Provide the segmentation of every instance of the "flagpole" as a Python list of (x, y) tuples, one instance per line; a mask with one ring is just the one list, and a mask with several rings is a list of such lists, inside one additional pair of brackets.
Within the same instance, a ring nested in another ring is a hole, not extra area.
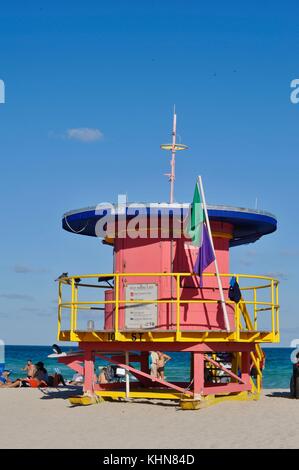
[(198, 179), (201, 196), (206, 221), (207, 225), (208, 232), (215, 260), (214, 259), (215, 266), (218, 285), (221, 301), (223, 311), (225, 326), (227, 331), (229, 332), (230, 331), (230, 327), (229, 323), (227, 310), (224, 295), (223, 288), (219, 272), (218, 264), (215, 250), (212, 235), (210, 224), (207, 207), (206, 204), (204, 191), (201, 176), (198, 176)]

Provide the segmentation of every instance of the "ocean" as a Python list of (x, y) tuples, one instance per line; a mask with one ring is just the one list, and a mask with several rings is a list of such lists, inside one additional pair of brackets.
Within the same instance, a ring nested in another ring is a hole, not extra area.
[[(13, 346), (8, 345), (5, 350), (6, 360), (5, 368), (12, 369), (12, 378), (16, 378), (20, 376), (24, 376), (22, 369), (29, 358), (34, 362), (42, 361), (50, 374), (58, 367), (66, 379), (71, 379), (74, 372), (62, 364), (60, 364), (54, 359), (49, 359), (47, 356), (53, 352), (50, 346)], [(263, 383), (263, 388), (282, 388), (289, 389), (290, 378), (292, 371), (292, 364), (290, 360), (290, 356), (293, 349), (289, 348), (264, 348), (266, 355), (266, 366), (264, 370)], [(173, 359), (167, 363), (165, 373), (167, 381), (189, 381), (189, 353), (169, 353)], [(76, 347), (62, 347), (62, 351), (75, 351)], [(96, 365), (99, 366), (103, 365), (103, 361), (98, 360)]]

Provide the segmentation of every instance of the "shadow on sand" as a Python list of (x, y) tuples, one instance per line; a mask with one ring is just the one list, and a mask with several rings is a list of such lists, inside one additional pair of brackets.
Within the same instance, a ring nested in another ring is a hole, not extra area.
[(70, 397), (75, 395), (82, 394), (82, 387), (76, 386), (67, 386), (69, 387), (50, 389), (51, 388), (45, 389), (39, 389), (42, 393), (41, 399), (43, 400), (54, 399), (61, 399), (66, 400)]
[(128, 403), (139, 404), (155, 406), (160, 406), (166, 408), (170, 407), (171, 408), (175, 408), (177, 405), (177, 403), (168, 401), (167, 402), (163, 402), (163, 400), (159, 401), (147, 399), (144, 399), (136, 398), (131, 401), (126, 402), (125, 399), (117, 401), (112, 399), (106, 401), (110, 401), (116, 403)]
[[(40, 399), (44, 400), (57, 399), (67, 400), (70, 396), (82, 395), (83, 391), (82, 392), (82, 387), (74, 386), (68, 386), (67, 388), (43, 389), (39, 389), (42, 393)], [(176, 402), (172, 402), (154, 401), (143, 399), (136, 399), (133, 401), (128, 401), (127, 404), (134, 403), (139, 403), (144, 405), (159, 406), (166, 408), (170, 407), (174, 408), (178, 407)], [(126, 403), (125, 399), (114, 400), (116, 399), (109, 399), (108, 397), (104, 400), (108, 402), (119, 403)]]
[(279, 398), (294, 399), (291, 396), (290, 392), (284, 391), (285, 392), (280, 392), (276, 391), (278, 392), (274, 392), (265, 395), (266, 397)]

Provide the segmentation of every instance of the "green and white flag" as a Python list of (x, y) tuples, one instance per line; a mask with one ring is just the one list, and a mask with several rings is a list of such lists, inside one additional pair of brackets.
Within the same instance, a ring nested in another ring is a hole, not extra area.
[(191, 207), (191, 210), (189, 214), (188, 227), (188, 234), (192, 241), (192, 245), (200, 247), (202, 240), (203, 223), (205, 220), (205, 214), (203, 208), (203, 203), (202, 203), (200, 191), (198, 185), (198, 181), (195, 187), (193, 199)]

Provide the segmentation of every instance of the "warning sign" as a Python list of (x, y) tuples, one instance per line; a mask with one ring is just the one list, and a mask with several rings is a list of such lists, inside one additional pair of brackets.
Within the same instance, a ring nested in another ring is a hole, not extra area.
[[(140, 329), (151, 329), (157, 326), (158, 311), (156, 303), (132, 303), (126, 304), (125, 313), (125, 328), (137, 330)], [(140, 284), (128, 284), (125, 289), (126, 300), (148, 300), (150, 301), (157, 300), (158, 292), (157, 283), (142, 283)]]

